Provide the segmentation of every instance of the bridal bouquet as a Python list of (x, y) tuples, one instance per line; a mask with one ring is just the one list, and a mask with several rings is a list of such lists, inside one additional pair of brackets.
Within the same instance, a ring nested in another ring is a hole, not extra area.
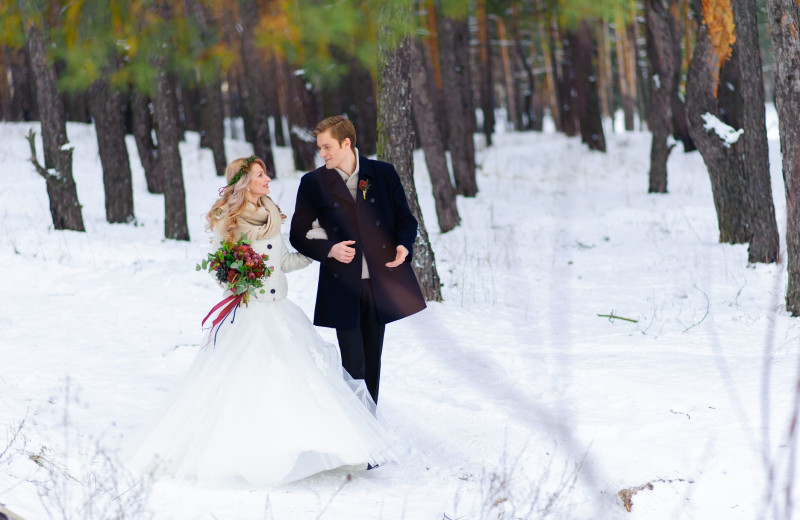
[(250, 295), (258, 289), (260, 293), (264, 294), (263, 280), (272, 274), (274, 268), (265, 265), (265, 261), (269, 259), (268, 255), (261, 255), (255, 252), (250, 245), (250, 241), (243, 234), (238, 242), (222, 241), (220, 248), (208, 255), (207, 259), (196, 265), (196, 271), (205, 270), (216, 273), (216, 277), (227, 289), (233, 293), (214, 306), (203, 320), (202, 326), (214, 312), (220, 309), (217, 317), (212, 320), (212, 330), (223, 322), (226, 317), (233, 312), (235, 318), (235, 311), (241, 303), (248, 304)]
[(217, 279), (229, 290), (235, 295), (242, 295), (241, 301), (248, 305), (249, 295), (254, 293), (256, 289), (260, 289), (260, 293), (264, 294), (263, 280), (272, 274), (273, 268), (265, 265), (265, 261), (269, 259), (268, 255), (260, 255), (253, 250), (248, 239), (243, 234), (238, 242), (221, 241), (221, 247), (214, 252), (208, 254), (208, 258), (196, 266), (196, 271), (205, 270), (216, 273)]

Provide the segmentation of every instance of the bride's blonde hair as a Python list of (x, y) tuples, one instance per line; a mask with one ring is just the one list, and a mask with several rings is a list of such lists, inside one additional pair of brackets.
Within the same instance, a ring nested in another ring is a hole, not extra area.
[[(251, 178), (250, 173), (253, 163), (258, 164), (267, 172), (266, 164), (259, 158), (252, 156), (248, 158), (238, 158), (227, 165), (225, 172), (226, 186), (220, 190), (220, 196), (206, 215), (207, 224), (206, 229), (210, 231), (214, 229), (218, 230), (225, 240), (234, 241), (233, 232), (238, 223), (238, 217), (245, 209), (247, 200), (246, 193)], [(232, 185), (231, 182), (236, 176), (240, 176)]]

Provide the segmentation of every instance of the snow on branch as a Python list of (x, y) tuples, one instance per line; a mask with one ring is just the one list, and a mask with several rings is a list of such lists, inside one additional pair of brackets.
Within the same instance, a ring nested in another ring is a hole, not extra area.
[(713, 131), (719, 136), (722, 141), (723, 145), (727, 148), (736, 143), (740, 137), (744, 133), (744, 129), (739, 129), (737, 130), (718, 119), (715, 115), (709, 113), (705, 113), (701, 116), (704, 122), (704, 129), (707, 131)]
[[(46, 169), (38, 162), (35, 144), (35, 132), (31, 129), (26, 137), (30, 145), (31, 153), (30, 161), (33, 165), (38, 173), (47, 181), (51, 180), (62, 181), (62, 176), (60, 172), (54, 169)], [(72, 152), (73, 147), (71, 145), (66, 150), (63, 146), (61, 150), (70, 153)]]

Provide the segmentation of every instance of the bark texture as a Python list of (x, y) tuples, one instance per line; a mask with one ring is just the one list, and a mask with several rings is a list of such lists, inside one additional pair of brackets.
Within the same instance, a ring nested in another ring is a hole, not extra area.
[(469, 197), (474, 197), (478, 190), (475, 172), (474, 155), (473, 124), (471, 106), (471, 99), (467, 99), (464, 84), (470, 84), (469, 65), (464, 61), (464, 53), (456, 50), (465, 45), (468, 37), (466, 21), (457, 21), (447, 17), (441, 17), (440, 45), (439, 49), (448, 126), (447, 148), (449, 149), (457, 193)]
[(72, 172), (72, 149), (67, 139), (66, 119), (62, 98), (57, 88), (57, 80), (54, 68), (48, 63), (47, 56), (48, 45), (41, 29), (33, 23), (26, 22), (26, 45), (33, 74), (36, 79), (36, 87), (39, 113), (43, 115), (41, 123), (44, 158), (44, 168), (39, 164), (36, 158), (33, 134), (28, 134), (32, 155), (31, 160), (39, 174), (45, 179), (50, 205), (50, 210), (54, 228), (81, 231), (85, 231), (81, 209)]
[(587, 144), (590, 149), (605, 152), (606, 148), (602, 120), (597, 81), (597, 75), (593, 63), (593, 59), (596, 54), (591, 25), (585, 20), (580, 23), (576, 32), (570, 33), (570, 44), (574, 74), (575, 96), (573, 100), (577, 113), (582, 141)]
[(262, 72), (264, 68), (264, 62), (263, 57), (255, 45), (255, 30), (258, 19), (258, 12), (255, 0), (238, 0), (240, 12), (241, 32), (240, 44), (241, 48), (241, 56), (244, 68), (244, 76), (248, 94), (246, 106), (250, 116), (253, 148), (256, 156), (262, 159), (267, 167), (267, 174), (274, 179), (276, 175), (268, 117), (268, 112), (266, 104), (266, 94)]
[(144, 170), (148, 191), (155, 194), (164, 194), (165, 186), (164, 173), (159, 161), (158, 149), (152, 138), (153, 124), (149, 100), (145, 95), (135, 91), (131, 98), (131, 108), (133, 124), (133, 132), (142, 166)]
[[(404, 35), (399, 46), (392, 48), (389, 43), (392, 35), (388, 33), (392, 24), (383, 24), (384, 30), (379, 34), (378, 49), (378, 61), (379, 65), (378, 82), (378, 159), (388, 162), (394, 165), (402, 181), (411, 210), (419, 225), (417, 237), (414, 246), (413, 267), (425, 299), (429, 301), (441, 301), (441, 288), (434, 257), (418, 201), (413, 176), (413, 160), (414, 134), (411, 116), (410, 52), (411, 40), (408, 35)], [(382, 16), (392, 20), (398, 17), (411, 17), (410, 5), (406, 12), (405, 6), (388, 3), (383, 6)]]
[(165, 188), (165, 237), (169, 239), (189, 241), (189, 235), (187, 223), (186, 205), (181, 156), (179, 151), (180, 131), (177, 121), (174, 115), (177, 111), (177, 100), (174, 82), (161, 63), (155, 63), (158, 71), (156, 94), (154, 100), (154, 109), (157, 126), (156, 131), (158, 142), (158, 153), (160, 166), (164, 172)]
[(732, 0), (737, 39), (735, 47), (741, 81), (738, 87), (742, 119), (740, 128), (745, 130), (742, 137), (744, 148), (745, 199), (749, 218), (749, 262), (777, 262), (779, 255), (779, 239), (770, 180), (768, 145), (766, 131), (764, 90), (756, 15), (756, 5), (754, 0)]
[(134, 211), (131, 170), (129, 157), (125, 140), (124, 112), (123, 93), (118, 89), (112, 89), (107, 79), (99, 79), (92, 84), (89, 91), (90, 107), (96, 131), (99, 153), (103, 171), (106, 217), (107, 221), (113, 223), (126, 223), (135, 220)]
[(668, 145), (667, 140), (672, 133), (672, 102), (675, 91), (676, 66), (680, 63), (680, 55), (678, 37), (673, 17), (664, 5), (662, 0), (645, 0), (646, 34), (647, 55), (651, 66), (651, 93), (648, 114), (648, 125), (652, 135), (649, 178), (649, 193), (667, 193), (667, 159), (674, 145)]
[(290, 138), (293, 154), (295, 169), (302, 171), (310, 171), (315, 169), (316, 139), (313, 135), (313, 131), (317, 123), (322, 119), (318, 98), (311, 86), (300, 71), (293, 70), (287, 63), (286, 68), (287, 86), (286, 90), (288, 95), (287, 112), (289, 127)]
[(494, 108), (493, 85), (492, 60), (489, 37), (489, 28), (486, 10), (486, 0), (476, 0), (477, 16), (479, 56), (479, 70), (481, 107), (483, 115), (483, 131), (485, 135), (487, 146), (491, 146), (495, 123)]
[(690, 133), (703, 158), (709, 173), (720, 233), (720, 242), (735, 243), (746, 243), (749, 237), (744, 194), (744, 185), (741, 181), (744, 175), (744, 164), (740, 157), (744, 154), (743, 139), (728, 145), (717, 133), (706, 126), (711, 121), (711, 117), (721, 120), (716, 94), (718, 85), (719, 69), (719, 60), (713, 49), (706, 25), (702, 25), (699, 30), (696, 44), (687, 79), (687, 109)]
[(800, 145), (800, 122), (796, 116), (800, 111), (800, 89), (796, 88), (800, 66), (800, 42), (797, 10), (793, 0), (767, 0), (769, 29), (774, 55), (774, 73), (776, 103), (778, 112), (781, 149), (783, 158), (782, 167), (785, 188), (787, 221), (786, 231), (788, 284), (786, 294), (786, 309), (794, 316), (800, 315)]
[(434, 91), (422, 53), (418, 45), (411, 44), (410, 48), (411, 56), (411, 82), (413, 102), (413, 111), (425, 155), (426, 165), (430, 176), (439, 226), (442, 233), (449, 231), (458, 225), (460, 220), (456, 203), (456, 193), (451, 181), (446, 158), (444, 144), (437, 124), (433, 96)]

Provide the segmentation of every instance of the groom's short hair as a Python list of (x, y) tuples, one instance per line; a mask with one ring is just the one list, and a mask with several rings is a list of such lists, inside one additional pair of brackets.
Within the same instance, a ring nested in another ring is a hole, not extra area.
[(356, 145), (356, 132), (354, 126), (351, 121), (342, 115), (337, 115), (329, 117), (318, 123), (313, 132), (315, 138), (320, 134), (326, 131), (330, 130), (332, 137), (341, 145), (345, 138), (349, 138), (353, 149)]

